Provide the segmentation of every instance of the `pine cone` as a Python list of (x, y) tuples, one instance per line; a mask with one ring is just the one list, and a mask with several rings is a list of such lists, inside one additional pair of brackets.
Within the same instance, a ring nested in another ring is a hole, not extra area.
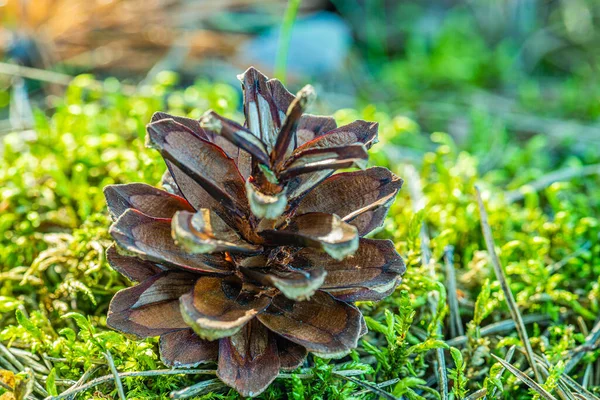
[(160, 336), (161, 360), (172, 367), (190, 367), (205, 362), (218, 362), (217, 376), (244, 396), (256, 396), (268, 387), (280, 371), (299, 368), (309, 351), (321, 357), (339, 357), (348, 353), (367, 330), (362, 315), (352, 302), (383, 299), (399, 285), (405, 266), (391, 241), (362, 238), (381, 224), (403, 181), (382, 167), (332, 175), (336, 169), (364, 165), (367, 148), (376, 140), (377, 124), (360, 121), (337, 128), (333, 118), (303, 114), (312, 90), (306, 87), (294, 98), (278, 80), (269, 80), (252, 67), (242, 77), (246, 127), (209, 111), (200, 121), (157, 113), (148, 127), (147, 143), (161, 152), (168, 168), (162, 183), (167, 192), (141, 183), (106, 186), (105, 193), (113, 222), (110, 232), (116, 243), (107, 253), (110, 266), (138, 284), (117, 293), (110, 304), (107, 323), (111, 328), (140, 337)]

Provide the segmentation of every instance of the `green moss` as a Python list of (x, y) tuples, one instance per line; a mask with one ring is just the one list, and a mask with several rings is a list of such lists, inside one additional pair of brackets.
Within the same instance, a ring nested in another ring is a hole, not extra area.
[[(530, 392), (507, 373), (495, 380), (498, 367), (490, 354), (504, 356), (508, 346), (519, 343), (516, 331), (511, 328), (485, 336), (487, 325), (511, 318), (485, 249), (473, 190), (476, 183), (482, 188), (499, 255), (522, 314), (543, 316), (528, 326), (533, 349), (552, 363), (545, 389), (556, 390), (566, 360), (581, 343), (598, 314), (600, 290), (599, 234), (600, 182), (597, 175), (580, 176), (537, 190), (525, 190), (523, 200), (510, 202), (506, 193), (559, 168), (599, 162), (600, 155), (560, 157), (547, 150), (547, 139), (538, 136), (519, 143), (497, 120), (482, 112), (472, 112), (471, 142), (459, 145), (443, 132), (425, 136), (416, 122), (403, 114), (387, 114), (370, 105), (363, 110), (343, 110), (336, 115), (341, 122), (361, 117), (381, 122), (381, 142), (372, 151), (372, 163), (387, 165), (407, 180), (406, 161), (417, 166), (426, 208), (415, 214), (407, 181), (391, 211), (385, 227), (375, 236), (394, 240), (408, 267), (403, 283), (394, 295), (379, 303), (361, 303), (370, 331), (356, 351), (342, 360), (309, 359), (308, 368), (277, 380), (261, 398), (324, 399), (376, 399), (373, 383), (387, 383), (381, 390), (409, 399), (436, 398), (433, 365), (435, 349), (444, 349), (454, 398), (499, 385), (495, 398), (528, 398)], [(199, 82), (183, 90), (173, 89), (174, 75), (161, 74), (155, 83), (126, 96), (118, 81), (110, 78), (99, 85), (88, 76), (77, 77), (64, 96), (48, 114), (37, 113), (35, 131), (12, 133), (4, 137), (0, 169), (0, 342), (10, 349), (24, 349), (32, 356), (14, 352), (20, 362), (33, 368), (40, 392), (61, 393), (87, 373), (86, 380), (110, 374), (105, 356), (109, 351), (119, 372), (162, 370), (155, 339), (136, 341), (106, 328), (106, 310), (113, 293), (131, 284), (107, 266), (104, 253), (110, 242), (102, 188), (110, 183), (143, 182), (157, 184), (165, 168), (157, 152), (144, 148), (145, 125), (154, 111), (167, 109), (176, 114), (196, 116), (208, 107), (235, 116), (239, 99), (233, 87)], [(214, 377), (210, 374), (127, 377), (122, 381), (128, 398), (157, 398)], [(450, 244), (454, 250), (461, 320), (466, 332), (465, 340), (450, 339), (447, 298), (443, 255)], [(109, 381), (85, 392), (82, 398), (117, 397), (115, 386)], [(434, 276), (423, 263), (421, 226), (427, 227)], [(598, 356), (598, 350), (591, 350), (569, 374), (578, 379)], [(197, 398), (237, 398), (235, 392), (218, 386), (215, 393), (197, 394)], [(490, 131), (498, 133), (494, 148), (486, 138)], [(430, 307), (431, 293), (437, 293), (438, 306)], [(0, 365), (9, 359), (0, 352)], [(442, 324), (442, 335), (435, 327)]]

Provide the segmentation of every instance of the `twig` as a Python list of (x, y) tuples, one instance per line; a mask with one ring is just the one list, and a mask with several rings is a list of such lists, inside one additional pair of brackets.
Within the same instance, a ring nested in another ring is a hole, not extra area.
[(539, 372), (535, 361), (533, 352), (524, 323), (511, 290), (510, 288), (495, 250), (495, 246), (490, 226), (488, 220), (488, 216), (482, 200), (479, 188), (475, 187), (477, 195), (477, 200), (479, 207), (482, 231), (485, 239), (487, 249), (490, 256), (495, 273), (503, 291), (512, 319), (514, 320), (517, 331), (526, 351), (526, 356), (535, 376), (537, 382), (542, 384), (542, 378)]
[[(66, 86), (70, 84), (74, 78), (69, 75), (53, 71), (46, 70), (27, 67), (9, 63), (0, 62), (0, 74), (23, 77), (24, 78)], [(136, 89), (135, 86), (121, 84), (121, 87), (124, 93), (129, 95), (135, 93)], [(96, 90), (103, 90), (102, 82), (94, 80)]]
[(448, 302), (450, 313), (450, 330), (452, 337), (455, 337), (464, 335), (464, 331), (461, 319), (457, 295), (457, 289), (456, 276), (454, 266), (453, 256), (454, 250), (453, 246), (447, 246), (444, 250), (444, 257), (446, 273), (446, 278)]
[(105, 350), (107, 351), (103, 353), (106, 359), (112, 373), (114, 377), (115, 383), (116, 388), (117, 386), (118, 393), (121, 400), (126, 400), (126, 396), (125, 395), (123, 386), (117, 370), (112, 356), (110, 352), (111, 351)]
[[(424, 209), (425, 201), (421, 186), (419, 174), (413, 166), (409, 165), (405, 168), (408, 182), (408, 186), (413, 205), (413, 209), (415, 213)], [(448, 400), (448, 386), (446, 362), (443, 349), (439, 348), (435, 350), (437, 362), (437, 369), (436, 373), (440, 395), (442, 400)], [(431, 261), (431, 254), (429, 246), (430, 241), (425, 223), (421, 225), (420, 237), (421, 239), (421, 252), (422, 264), (427, 267), (430, 276), (432, 280), (436, 280), (434, 265)], [(437, 306), (439, 299), (439, 293), (433, 290), (429, 295), (429, 301), (432, 317), (435, 318), (438, 312)], [(435, 330), (438, 337), (443, 337), (441, 324), (438, 322)]]
[(555, 171), (543, 176), (536, 180), (522, 186), (518, 189), (510, 191), (505, 193), (505, 199), (509, 204), (523, 199), (528, 191), (539, 191), (549, 186), (553, 183), (559, 181), (567, 181), (574, 178), (597, 174), (600, 174), (600, 164), (594, 164), (581, 167), (571, 167)]
[(15, 76), (18, 76), (29, 79), (63, 85), (69, 85), (73, 78), (72, 76), (57, 72), (39, 69), (8, 63), (0, 62), (0, 74)]
[(536, 391), (540, 396), (547, 400), (558, 400), (553, 396), (540, 385), (526, 375), (518, 369), (511, 364), (507, 362), (501, 358), (496, 356), (492, 354), (492, 355), (499, 363), (516, 377), (532, 389)]

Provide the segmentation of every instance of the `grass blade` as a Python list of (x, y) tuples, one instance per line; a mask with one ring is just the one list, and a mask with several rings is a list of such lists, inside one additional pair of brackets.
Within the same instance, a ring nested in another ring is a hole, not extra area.
[(534, 355), (522, 317), (519, 311), (515, 300), (497, 255), (490, 225), (489, 225), (487, 212), (484, 206), (479, 188), (475, 186), (480, 214), (482, 231), (484, 236), (487, 249), (490, 256), (495, 273), (503, 291), (511, 316), (515, 323), (516, 328), (522, 343), (525, 348), (527, 359), (534, 373), (537, 382), (542, 383), (542, 378), (538, 370)]
[(126, 400), (126, 397), (124, 391), (123, 385), (118, 372), (114, 363), (113, 357), (112, 357), (111, 353), (107, 350), (104, 354), (105, 357), (112, 373), (114, 377), (115, 385), (117, 388), (118, 393), (121, 400)]
[(565, 374), (567, 374), (576, 366), (586, 353), (585, 349), (591, 349), (594, 344), (600, 339), (600, 319), (599, 319), (585, 339), (585, 342), (569, 355), (568, 360), (565, 367)]
[[(503, 333), (515, 329), (515, 322), (512, 320), (503, 320), (485, 326), (481, 328), (480, 333), (482, 337)], [(551, 319), (547, 315), (537, 314), (531, 314), (523, 317), (524, 324), (541, 323), (545, 322)], [(456, 347), (465, 345), (469, 339), (465, 336), (458, 336), (458, 337), (450, 339), (446, 342), (449, 346)]]
[(511, 364), (507, 362), (503, 359), (492, 354), (492, 355), (499, 363), (516, 377), (524, 383), (529, 387), (535, 391), (543, 398), (547, 400), (558, 400), (548, 392), (540, 385)]
[(559, 181), (567, 181), (579, 177), (583, 177), (596, 174), (600, 174), (600, 164), (594, 164), (581, 167), (570, 167), (549, 173), (534, 181), (529, 183), (518, 189), (505, 193), (505, 198), (508, 203), (512, 203), (521, 200), (525, 197), (524, 193), (532, 190), (537, 192), (549, 186), (553, 183)]
[(279, 79), (283, 83), (285, 83), (288, 54), (291, 40), (292, 30), (301, 2), (301, 0), (288, 0), (288, 6), (285, 12), (283, 22), (281, 28), (275, 65), (275, 77)]
[[(561, 390), (564, 396), (569, 396), (569, 398), (580, 397), (589, 400), (600, 400), (600, 399), (590, 392), (577, 382), (565, 373), (563, 372), (559, 378), (559, 384), (560, 392), (557, 388), (557, 393), (561, 396)], [(549, 375), (549, 368), (552, 366), (548, 359), (541, 355), (535, 355), (536, 361), (542, 370), (543, 375), (547, 378)], [(523, 349), (519, 348), (520, 352), (524, 353)], [(570, 389), (574, 390), (577, 393), (573, 393)]]
[(464, 330), (460, 316), (460, 313), (457, 295), (457, 288), (456, 277), (453, 258), (453, 246), (447, 246), (444, 250), (444, 258), (446, 273), (446, 279), (448, 302), (450, 313), (450, 330), (452, 337), (455, 337), (464, 335)]

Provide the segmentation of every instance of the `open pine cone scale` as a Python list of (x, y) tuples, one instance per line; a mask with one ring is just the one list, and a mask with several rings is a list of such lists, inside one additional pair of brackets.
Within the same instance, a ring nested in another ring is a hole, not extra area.
[(360, 121), (337, 128), (332, 118), (303, 114), (313, 91), (307, 87), (293, 97), (278, 80), (269, 80), (252, 67), (243, 75), (245, 126), (209, 112), (199, 121), (157, 112), (148, 126), (147, 144), (161, 152), (169, 170), (163, 179), (163, 190), (139, 183), (107, 186), (104, 190), (113, 222), (110, 232), (116, 243), (106, 254), (112, 267), (138, 284), (117, 293), (111, 303), (107, 323), (114, 329), (140, 337), (159, 336), (162, 362), (173, 367), (194, 366), (204, 362), (218, 361), (217, 376), (245, 396), (257, 396), (274, 380), (280, 370), (292, 370), (301, 365), (308, 351), (325, 358), (346, 355), (367, 331), (362, 314), (351, 302), (380, 300), (391, 293), (400, 282), (405, 268), (391, 241), (370, 239), (362, 237), (381, 225), (403, 181), (383, 167), (333, 174), (337, 169), (365, 165), (366, 149), (376, 141), (377, 124)]

